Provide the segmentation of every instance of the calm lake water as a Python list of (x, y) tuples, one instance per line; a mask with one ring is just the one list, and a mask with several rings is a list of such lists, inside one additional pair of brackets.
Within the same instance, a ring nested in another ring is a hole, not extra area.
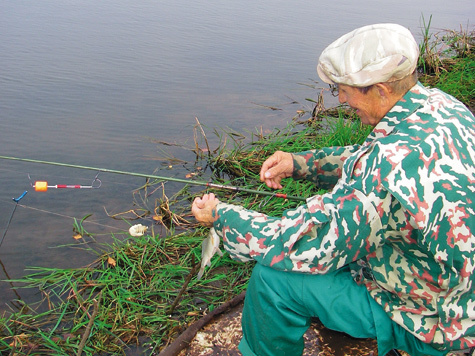
[[(195, 116), (207, 128), (211, 139), (213, 128), (226, 127), (240, 132), (246, 129), (284, 127), (298, 109), (305, 105), (305, 98), (317, 98), (318, 92), (301, 83), (309, 84), (318, 79), (315, 68), (318, 57), (324, 47), (341, 35), (357, 27), (378, 22), (397, 22), (409, 28), (420, 40), (423, 14), (427, 22), (432, 14), (432, 31), (473, 26), (475, 7), (473, 0), (373, 1), (246, 0), (234, 1), (200, 0), (196, 1), (52, 0), (48, 1), (0, 0), (0, 155), (20, 157), (139, 172), (184, 177), (184, 169), (179, 167), (167, 171), (157, 158), (165, 157), (162, 147), (153, 140), (192, 145)], [(29, 266), (58, 267), (78, 267), (91, 262), (95, 256), (65, 245), (73, 244), (72, 221), (93, 213), (85, 229), (97, 235), (98, 242), (111, 240), (111, 234), (128, 229), (127, 222), (110, 219), (105, 211), (114, 214), (134, 208), (132, 191), (143, 183), (143, 179), (102, 173), (102, 188), (94, 190), (50, 190), (42, 194), (31, 189), (28, 174), (35, 180), (47, 180), (49, 184), (90, 184), (96, 172), (0, 160), (0, 233), (4, 233), (15, 206), (12, 198), (29, 191), (17, 207), (0, 250), (0, 280), (22, 277)], [(40, 297), (27, 290), (12, 292), (10, 284), (2, 281), (0, 285), (0, 310), (11, 308), (10, 300), (20, 298), (28, 303)], [(181, 159), (192, 160), (193, 156), (183, 148), (165, 148)], [(267, 110), (264, 105), (279, 107), (280, 111)]]

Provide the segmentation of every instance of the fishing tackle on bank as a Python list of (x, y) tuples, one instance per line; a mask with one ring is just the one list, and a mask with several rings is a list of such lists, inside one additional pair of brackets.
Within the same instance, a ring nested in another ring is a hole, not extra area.
[(32, 181), (29, 174), (28, 175), (28, 179), (29, 177), (31, 187), (35, 189), (35, 191), (44, 192), (46, 192), (48, 188), (61, 189), (96, 189), (101, 187), (102, 183), (100, 179), (98, 177), (99, 173), (97, 173), (97, 174), (91, 184), (92, 185), (68, 185), (64, 184), (50, 185), (45, 181), (36, 181), (34, 184)]
[(11, 215), (9, 219), (6, 227), (3, 234), (2, 238), (0, 242), (0, 247), (2, 245), (7, 232), (10, 224), (19, 202), (27, 193), (26, 189), (18, 198), (13, 198), (13, 201), (16, 203), (14, 207)]
[[(287, 194), (256, 190), (226, 185), (198, 181), (188, 180), (170, 177), (165, 177), (156, 175), (131, 172), (85, 166), (62, 163), (31, 159), (4, 156), (0, 156), (0, 159), (12, 160), (19, 161), (42, 164), (59, 166), (73, 168), (91, 170), (102, 172), (124, 175), (156, 179), (177, 182), (187, 184), (206, 186), (206, 187), (225, 190), (229, 190), (237, 192), (242, 192), (286, 199), (298, 201), (307, 201), (303, 197), (287, 195)], [(40, 186), (44, 185), (42, 182)]]

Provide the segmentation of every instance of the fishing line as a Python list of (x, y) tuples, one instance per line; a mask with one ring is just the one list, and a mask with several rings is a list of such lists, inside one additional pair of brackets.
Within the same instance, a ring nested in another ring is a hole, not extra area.
[(18, 198), (13, 198), (13, 200), (15, 203), (15, 205), (8, 221), (7, 225), (3, 234), (2, 239), (0, 242), (0, 248), (3, 243), (5, 237), (11, 222), (14, 214), (18, 205), (19, 205), (19, 202), (27, 193), (26, 189)]
[[(72, 216), (67, 215), (47, 210), (34, 207), (21, 204), (19, 204), (20, 207), (45, 213), (65, 218), (73, 219), (74, 220), (79, 220), (78, 219)], [(84, 220), (83, 224), (87, 223), (109, 228), (114, 229), (122, 230), (121, 228), (108, 225), (93, 221), (89, 220)]]
[(116, 174), (125, 175), (171, 181), (187, 184), (206, 186), (206, 187), (211, 188), (235, 191), (236, 192), (243, 192), (253, 194), (276, 197), (284, 199), (300, 201), (307, 201), (303, 197), (287, 195), (287, 194), (264, 191), (256, 190), (233, 186), (217, 184), (207, 182), (188, 180), (177, 178), (131, 172), (101, 168), (78, 165), (47, 161), (14, 157), (4, 156), (0, 156), (0, 159), (12, 160), (19, 161), (42, 164), (74, 168), (83, 169)]

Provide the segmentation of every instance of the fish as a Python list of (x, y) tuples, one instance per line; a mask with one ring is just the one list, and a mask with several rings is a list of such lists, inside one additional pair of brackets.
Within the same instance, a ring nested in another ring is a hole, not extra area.
[(147, 231), (148, 227), (141, 224), (137, 224), (135, 225), (134, 225), (129, 228), (129, 232), (131, 236), (136, 237), (143, 236), (146, 231)]
[(208, 237), (203, 240), (202, 245), (201, 262), (201, 266), (196, 280), (200, 280), (203, 275), (206, 266), (210, 267), (212, 258), (217, 252), (221, 256), (223, 256), (223, 252), (219, 249), (220, 242), (220, 238), (217, 234), (214, 228), (211, 228)]

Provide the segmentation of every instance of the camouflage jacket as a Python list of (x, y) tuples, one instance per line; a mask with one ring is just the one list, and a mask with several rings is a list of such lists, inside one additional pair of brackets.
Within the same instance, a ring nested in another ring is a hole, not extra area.
[(234, 259), (245, 261), (253, 259), (262, 264), (281, 270), (310, 273), (325, 273), (349, 264), (356, 282), (365, 285), (371, 295), (385, 310), (392, 319), (420, 339), (441, 350), (462, 349), (475, 346), (475, 210), (475, 119), (465, 106), (452, 97), (436, 89), (428, 89), (417, 83), (383, 118), (361, 146), (334, 147), (294, 154), (294, 178), (308, 179), (323, 187), (333, 187), (329, 193), (308, 198), (305, 204), (287, 211), (280, 217), (272, 217), (234, 205), (219, 203), (217, 207), (217, 220), (214, 225), (216, 231), (222, 238), (226, 249)]

